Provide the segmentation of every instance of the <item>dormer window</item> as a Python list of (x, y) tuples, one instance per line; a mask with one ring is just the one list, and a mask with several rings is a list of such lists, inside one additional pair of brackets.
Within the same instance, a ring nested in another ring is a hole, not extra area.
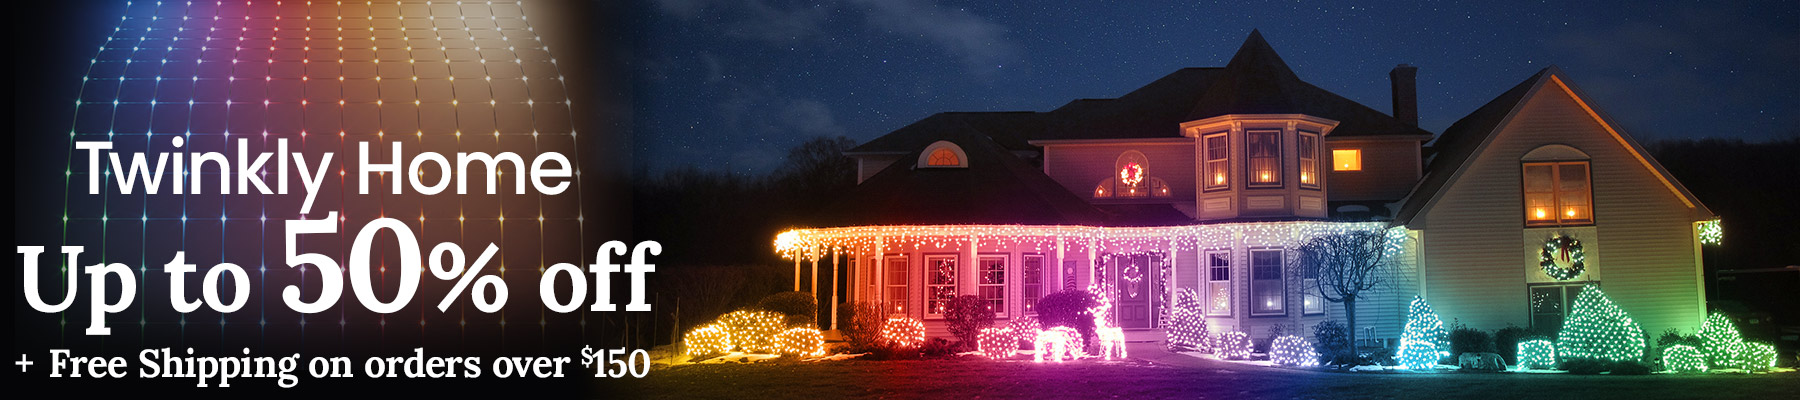
[(937, 141), (928, 146), (920, 155), (916, 166), (920, 168), (967, 168), (967, 157), (965, 152), (957, 145), (948, 141)]
[(1125, 152), (1116, 159), (1112, 176), (1102, 181), (1094, 190), (1094, 198), (1127, 198), (1150, 197), (1167, 197), (1171, 194), (1167, 185), (1163, 180), (1150, 176), (1148, 159), (1140, 152), (1134, 150)]

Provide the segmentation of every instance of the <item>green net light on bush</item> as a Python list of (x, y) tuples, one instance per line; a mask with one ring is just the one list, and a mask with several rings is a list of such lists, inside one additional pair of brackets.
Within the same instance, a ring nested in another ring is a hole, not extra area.
[(1577, 297), (1557, 337), (1557, 355), (1559, 359), (1582, 358), (1593, 358), (1617, 361), (1636, 360), (1642, 358), (1646, 344), (1643, 332), (1639, 324), (1601, 291), (1597, 285), (1587, 284)]
[(1276, 365), (1309, 367), (1318, 365), (1319, 356), (1311, 343), (1301, 337), (1293, 335), (1286, 335), (1273, 340), (1270, 351), (1270, 361)]
[(1731, 320), (1725, 315), (1721, 313), (1711, 313), (1704, 322), (1697, 334), (1701, 340), (1701, 351), (1707, 360), (1708, 366), (1715, 369), (1740, 368), (1743, 359), (1744, 345), (1741, 335)]
[(1517, 370), (1550, 368), (1556, 364), (1556, 356), (1555, 347), (1549, 340), (1536, 339), (1518, 343), (1517, 354), (1518, 363)]
[(1708, 369), (1707, 362), (1699, 350), (1691, 346), (1680, 344), (1675, 344), (1664, 349), (1663, 357), (1664, 369), (1673, 372), (1704, 372)]
[(1446, 354), (1444, 342), (1445, 330), (1440, 319), (1422, 297), (1415, 296), (1409, 308), (1408, 320), (1405, 325), (1397, 359), (1401, 366), (1408, 369), (1432, 369)]
[(1743, 347), (1743, 368), (1750, 370), (1764, 370), (1775, 367), (1777, 355), (1775, 347), (1766, 343), (1746, 342)]

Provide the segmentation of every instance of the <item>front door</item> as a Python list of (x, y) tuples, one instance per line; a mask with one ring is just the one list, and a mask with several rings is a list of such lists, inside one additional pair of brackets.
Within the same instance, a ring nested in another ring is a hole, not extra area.
[(1160, 272), (1157, 266), (1160, 261), (1159, 257), (1145, 254), (1115, 256), (1111, 268), (1117, 284), (1117, 298), (1114, 303), (1119, 326), (1123, 328), (1152, 328), (1154, 317), (1155, 280)]

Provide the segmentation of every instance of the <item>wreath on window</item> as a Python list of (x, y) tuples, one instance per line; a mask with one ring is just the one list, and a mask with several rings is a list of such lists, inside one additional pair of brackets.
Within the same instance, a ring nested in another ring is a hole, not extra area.
[(1558, 280), (1569, 280), (1580, 276), (1585, 270), (1585, 258), (1581, 242), (1568, 236), (1558, 235), (1545, 242), (1540, 254), (1540, 266), (1547, 275)]

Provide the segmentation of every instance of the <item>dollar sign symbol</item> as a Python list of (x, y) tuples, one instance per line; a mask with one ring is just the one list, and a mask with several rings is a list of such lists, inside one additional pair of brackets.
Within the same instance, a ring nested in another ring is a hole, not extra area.
[(584, 346), (584, 347), (581, 351), (583, 360), (582, 362), (585, 367), (592, 367), (594, 362), (593, 354), (593, 350), (591, 346)]

